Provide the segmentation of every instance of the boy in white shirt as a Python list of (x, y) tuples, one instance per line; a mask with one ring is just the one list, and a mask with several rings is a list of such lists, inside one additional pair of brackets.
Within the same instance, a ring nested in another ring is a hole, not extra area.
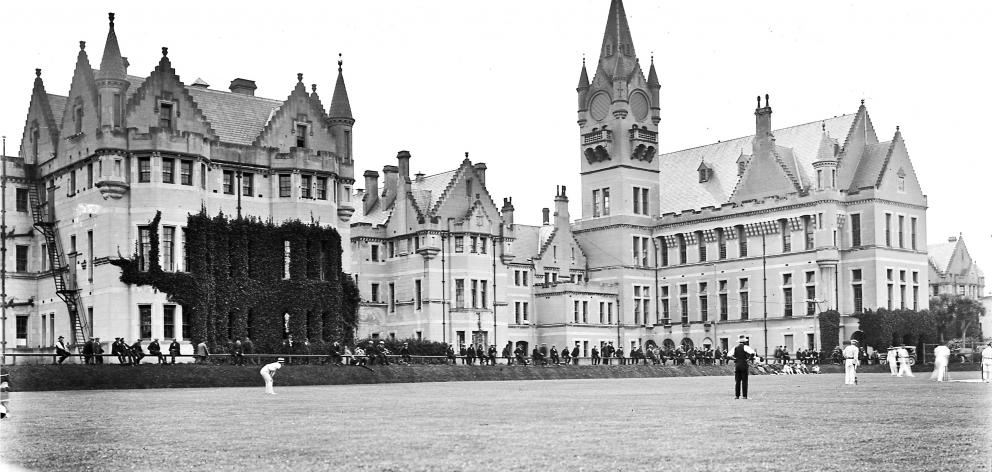
[(266, 394), (275, 394), (273, 387), (273, 377), (277, 371), (281, 368), (284, 362), (284, 358), (278, 358), (276, 362), (268, 364), (262, 367), (260, 373), (265, 382)]

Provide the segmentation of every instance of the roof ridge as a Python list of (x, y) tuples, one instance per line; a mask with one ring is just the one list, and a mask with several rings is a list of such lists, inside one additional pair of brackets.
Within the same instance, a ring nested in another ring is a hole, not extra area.
[[(741, 139), (754, 138), (754, 133), (735, 138), (719, 141), (712, 143), (686, 148), (666, 152), (660, 155), (674, 154), (674, 153), (698, 149), (717, 144), (724, 144)], [(780, 128), (770, 131), (774, 134), (779, 131), (783, 131), (825, 121), (843, 118), (855, 114), (845, 114), (832, 117), (825, 120), (817, 120), (782, 128)]]
[[(897, 142), (901, 137), (901, 133), (897, 126), (896, 134), (891, 141), (884, 160), (878, 175), (876, 179), (875, 188), (879, 188), (881, 184), (886, 171), (890, 162), (896, 146)], [(877, 143), (879, 144), (885, 144), (884, 143)]]
[(456, 181), (460, 171), (466, 167), (465, 161), (464, 160), (459, 168), (455, 170), (455, 175), (454, 173), (445, 188), (438, 197), (437, 201), (430, 210), (430, 214), (435, 214), (440, 207), (440, 206), (447, 196), (450, 190), (454, 185)]
[(546, 241), (542, 242), (540, 249), (539, 247), (538, 256), (542, 257), (547, 249), (553, 241), (558, 232), (559, 228), (556, 226), (554, 226)]

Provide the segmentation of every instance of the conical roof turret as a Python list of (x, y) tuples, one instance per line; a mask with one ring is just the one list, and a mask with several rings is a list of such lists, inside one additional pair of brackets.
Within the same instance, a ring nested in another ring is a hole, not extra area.
[[(622, 0), (612, 0), (600, 53), (599, 67), (604, 72), (611, 75), (613, 80), (629, 77), (634, 70), (636, 55), (631, 34), (623, 5)], [(632, 59), (628, 60), (621, 60), (625, 56)]]
[(120, 50), (114, 27), (114, 20), (115, 14), (111, 12), (109, 15), (109, 31), (107, 37), (98, 75), (97, 79), (115, 79), (126, 80), (126, 67), (122, 56)]
[(332, 119), (341, 119), (354, 120), (347, 91), (346, 88), (342, 68), (343, 62), (339, 53), (338, 68), (338, 75), (333, 94), (328, 115)]
[(586, 89), (590, 86), (590, 83), (586, 67), (585, 59), (583, 57), (583, 61), (577, 88), (581, 90)]
[(659, 81), (654, 62), (652, 54), (648, 78), (648, 86), (660, 86), (660, 81)]

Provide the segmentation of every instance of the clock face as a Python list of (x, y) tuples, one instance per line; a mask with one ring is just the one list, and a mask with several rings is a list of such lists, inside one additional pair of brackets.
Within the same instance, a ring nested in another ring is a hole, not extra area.
[(647, 98), (643, 92), (639, 91), (635, 91), (631, 96), (629, 101), (631, 108), (633, 114), (637, 120), (642, 121), (647, 117), (649, 110), (649, 106)]
[(597, 121), (602, 121), (606, 116), (610, 107), (611, 101), (608, 95), (604, 92), (600, 92), (595, 95), (591, 101), (590, 106), (590, 113), (593, 119)]

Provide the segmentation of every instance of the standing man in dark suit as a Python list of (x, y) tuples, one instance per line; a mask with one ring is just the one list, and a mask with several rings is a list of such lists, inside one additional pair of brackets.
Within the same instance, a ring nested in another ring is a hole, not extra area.
[(93, 352), (94, 342), (92, 337), (84, 343), (82, 351), (84, 358), (84, 364), (89, 364), (93, 363)]
[(732, 356), (735, 362), (735, 399), (739, 399), (742, 392), (744, 400), (748, 398), (748, 382), (750, 362), (755, 358), (756, 352), (748, 345), (749, 341), (748, 337), (744, 335), (739, 335), (739, 345), (734, 350)]

